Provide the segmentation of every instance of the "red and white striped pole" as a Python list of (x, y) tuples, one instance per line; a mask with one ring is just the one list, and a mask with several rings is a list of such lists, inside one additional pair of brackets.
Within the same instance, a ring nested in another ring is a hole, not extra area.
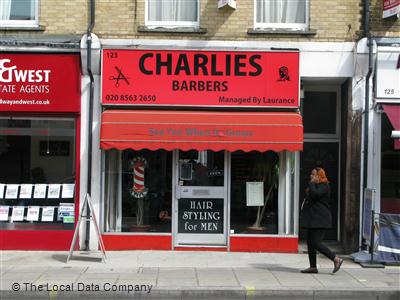
[(143, 192), (145, 188), (144, 183), (144, 172), (145, 166), (144, 162), (140, 161), (137, 161), (134, 165), (134, 171), (133, 190), (135, 192)]
[(147, 194), (148, 190), (145, 186), (145, 169), (147, 165), (147, 162), (145, 158), (141, 157), (136, 157), (138, 158), (134, 158), (131, 162), (131, 164), (133, 171), (133, 185), (131, 191), (131, 195), (136, 198), (144, 198)]

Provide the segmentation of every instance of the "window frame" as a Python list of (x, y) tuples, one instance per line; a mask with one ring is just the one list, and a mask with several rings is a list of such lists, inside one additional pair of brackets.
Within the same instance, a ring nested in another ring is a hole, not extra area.
[(39, 27), (39, 1), (41, 0), (31, 0), (31, 3), (33, 3), (34, 8), (31, 8), (31, 11), (34, 11), (34, 16), (35, 16), (34, 20), (0, 20), (0, 28), (3, 27)]
[[(36, 134), (31, 131), (38, 129), (43, 132), (43, 127), (32, 127), (32, 122), (29, 127), (1, 127), (2, 131), (7, 130), (10, 128), (26, 129), (26, 132), (7, 134), (7, 133), (2, 136), (19, 136), (31, 138), (31, 146), (28, 151), (31, 158), (35, 156), (32, 151), (37, 151), (38, 157), (41, 156), (40, 149), (33, 147), (32, 141), (32, 137), (37, 138), (36, 142), (38, 147), (41, 138), (44, 142), (44, 138), (55, 137), (54, 141), (61, 140), (65, 140), (66, 137), (71, 139), (70, 151), (71, 160), (71, 177), (74, 176), (74, 193), (73, 198), (63, 198), (60, 192), (58, 199), (53, 199), (56, 203), (49, 205), (46, 203), (25, 203), (21, 204), (16, 202), (11, 205), (7, 204), (2, 205), (11, 207), (15, 206), (24, 207), (24, 210), (30, 206), (37, 206), (41, 208), (48, 206), (54, 206), (53, 221), (44, 221), (40, 218), (32, 223), (26, 220), (26, 212), (22, 221), (17, 221), (18, 229), (14, 225), (10, 216), (9, 220), (0, 222), (0, 230), (12, 232), (13, 231), (24, 231), (33, 230), (39, 232), (44, 232), (55, 231), (57, 232), (73, 230), (77, 219), (75, 218), (73, 223), (64, 223), (59, 221), (55, 210), (59, 211), (61, 202), (74, 203), (74, 212), (76, 217), (79, 207), (79, 186), (80, 176), (78, 171), (80, 163), (77, 159), (79, 154), (78, 150), (79, 146), (79, 121), (74, 115), (68, 115), (57, 117), (52, 115), (46, 116), (39, 116), (23, 115), (19, 116), (9, 115), (0, 116), (0, 120), (13, 120), (15, 121), (22, 120), (42, 122), (45, 121), (58, 122), (70, 122), (73, 126), (70, 128), (61, 127), (55, 128), (51, 126), (47, 128), (48, 133), (42, 133)], [(46, 193), (48, 193), (49, 185), (53, 184), (57, 184), (61, 185), (69, 182), (63, 181), (70, 176), (64, 177), (60, 180), (50, 180), (47, 175), (46, 186)], [(17, 198), (8, 200), (17, 201), (43, 201), (43, 198), (35, 199), (33, 195), (29, 198), (20, 198), (20, 191)], [(17, 183), (11, 183), (16, 185), (20, 188), (23, 184), (30, 184), (34, 186), (42, 183), (36, 183), (31, 180), (21, 180)], [(30, 164), (30, 170), (34, 167), (39, 167), (47, 171), (40, 162), (35, 164)], [(47, 224), (50, 226), (55, 226), (60, 225), (59, 228), (51, 229), (42, 228), (43, 224)], [(45, 202), (50, 199), (48, 195), (44, 199)], [(5, 196), (1, 200), (7, 200)], [(73, 199), (73, 201), (69, 200), (64, 199)], [(44, 125), (39, 123), (36, 125)]]
[[(126, 231), (126, 216), (123, 216), (123, 201), (124, 203), (123, 194), (123, 174), (124, 166), (123, 168), (124, 152), (131, 150), (134, 152), (138, 152), (146, 149), (137, 150), (129, 149), (122, 150), (112, 149), (110, 150), (102, 150), (101, 157), (101, 198), (102, 204), (100, 208), (100, 221), (99, 226), (102, 234), (111, 235), (125, 235), (136, 236), (141, 235), (172, 236), (172, 220), (169, 231), (162, 231), (158, 230), (154, 231)], [(109, 191), (113, 189), (108, 186), (110, 179), (110, 170), (115, 174), (116, 178), (115, 191), (116, 197), (111, 200)], [(116, 160), (116, 167), (110, 166), (110, 160), (113, 155)], [(175, 154), (171, 150), (171, 175), (173, 172), (172, 156)], [(173, 214), (173, 205), (171, 202), (171, 218)], [(111, 201), (115, 201), (114, 205), (114, 209), (111, 208)], [(149, 150), (154, 156), (157, 150), (151, 151)], [(111, 216), (115, 219), (110, 222), (109, 218)], [(147, 225), (153, 226), (157, 224), (151, 223), (153, 224), (144, 224)], [(162, 150), (168, 153), (170, 151)], [(171, 185), (171, 191), (174, 189)]]
[[(228, 175), (228, 225), (230, 236), (241, 237), (267, 237), (265, 236), (276, 237), (282, 236), (289, 237), (298, 237), (298, 226), (299, 206), (297, 200), (299, 196), (300, 164), (300, 152), (282, 151), (284, 152), (277, 152), (279, 159), (278, 163), (279, 167), (277, 211), (277, 233), (250, 233), (236, 232), (232, 233), (233, 228), (232, 225), (232, 205), (233, 205), (231, 196), (232, 192), (232, 180), (231, 178), (232, 172), (230, 168)], [(232, 153), (228, 152), (229, 156), (229, 169), (232, 165)]]
[[(341, 137), (341, 111), (342, 107), (341, 98), (341, 93), (342, 91), (340, 85), (337, 86), (335, 85), (330, 86), (328, 85), (315, 86), (315, 85), (304, 84), (304, 89), (305, 93), (308, 92), (327, 92), (327, 93), (331, 92), (336, 93), (336, 120), (335, 133), (312, 133), (304, 132), (304, 139), (330, 139), (340, 141)], [(303, 116), (303, 102), (300, 110)], [(301, 101), (307, 101), (305, 99)]]
[(193, 22), (187, 21), (150, 21), (149, 18), (149, 0), (145, 0), (145, 25), (150, 28), (154, 28), (161, 27), (167, 28), (188, 27), (199, 28), (200, 20), (200, 0), (196, 0), (197, 2), (197, 21)]
[(297, 31), (303, 30), (303, 31), (308, 29), (309, 27), (309, 19), (310, 9), (309, 0), (305, 0), (305, 6), (306, 4), (305, 11), (305, 23), (269, 23), (257, 22), (257, 0), (253, 0), (254, 6), (254, 28), (255, 30), (260, 29), (287, 29)]

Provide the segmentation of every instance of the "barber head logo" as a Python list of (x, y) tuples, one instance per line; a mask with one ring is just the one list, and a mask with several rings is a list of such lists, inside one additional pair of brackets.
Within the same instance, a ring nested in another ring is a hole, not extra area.
[(281, 66), (279, 69), (279, 77), (278, 81), (290, 81), (290, 79), (288, 67), (284, 66)]

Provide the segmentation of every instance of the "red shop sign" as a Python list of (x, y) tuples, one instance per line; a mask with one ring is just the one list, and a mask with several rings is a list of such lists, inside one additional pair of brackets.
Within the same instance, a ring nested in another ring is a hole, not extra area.
[(0, 111), (31, 112), (80, 112), (81, 85), (80, 58), (78, 54), (16, 54), (0, 53)]
[(124, 50), (103, 50), (102, 67), (102, 104), (107, 105), (184, 106), (221, 107), (275, 107), (296, 108), (299, 104), (299, 52), (242, 52), (212, 51)]

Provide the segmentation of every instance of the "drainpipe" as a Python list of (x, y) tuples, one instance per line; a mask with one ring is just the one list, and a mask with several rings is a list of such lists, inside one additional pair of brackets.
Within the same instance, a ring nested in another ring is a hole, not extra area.
[[(365, 192), (364, 192), (367, 187), (368, 173), (368, 151), (369, 137), (368, 139), (369, 131), (369, 109), (370, 87), (370, 79), (372, 74), (373, 66), (373, 42), (371, 37), (370, 26), (370, 5), (369, 0), (364, 0), (364, 34), (367, 39), (368, 51), (368, 71), (366, 77), (365, 92), (364, 115), (364, 140), (363, 173), (363, 188), (362, 192), (363, 206), (365, 202)], [(369, 216), (363, 216), (364, 218)]]
[[(89, 100), (88, 125), (89, 129), (88, 140), (88, 163), (87, 186), (87, 193), (90, 197), (92, 188), (91, 184), (92, 170), (92, 137), (93, 109), (94, 87), (94, 79), (93, 75), (91, 62), (92, 56), (91, 50), (92, 46), (92, 31), (95, 24), (95, 0), (90, 0), (90, 20), (89, 25), (87, 29), (87, 71), (90, 77)], [(86, 222), (85, 241), (84, 243), (85, 247), (84, 251), (89, 251), (90, 249), (89, 243), (90, 239), (90, 220), (88, 217)], [(86, 212), (86, 216), (90, 216), (90, 208), (87, 203)]]

